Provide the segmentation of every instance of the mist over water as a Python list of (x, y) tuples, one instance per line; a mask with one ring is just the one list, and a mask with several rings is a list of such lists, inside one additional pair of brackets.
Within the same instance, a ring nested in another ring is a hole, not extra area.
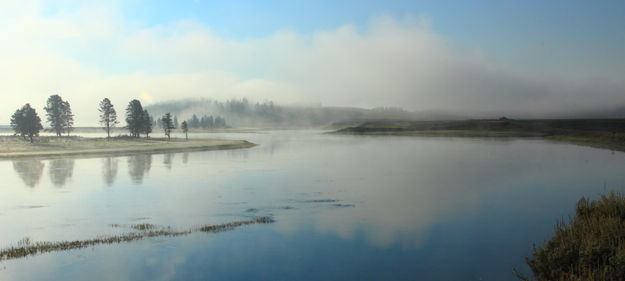
[(274, 131), (270, 132), (208, 135), (212, 137), (249, 140), (260, 145), (251, 149), (79, 159), (21, 160), (0, 162), (3, 180), (0, 185), (0, 247), (7, 247), (26, 237), (34, 241), (57, 241), (90, 238), (128, 232), (128, 228), (112, 228), (111, 224), (128, 225), (145, 223), (182, 229), (194, 226), (234, 221), (257, 216), (274, 216), (276, 224), (248, 226), (228, 232), (213, 234), (194, 234), (182, 237), (146, 239), (131, 243), (95, 246), (91, 248), (46, 254), (3, 262), (0, 274), (3, 280), (199, 280), (214, 279), (247, 280), (251, 278), (263, 280), (351, 280), (374, 279), (412, 280), (417, 276), (425, 280), (513, 280), (512, 267), (526, 270), (523, 258), (530, 253), (533, 244), (542, 242), (551, 235), (554, 221), (569, 215), (580, 196), (595, 197), (605, 189), (623, 190), (625, 186), (625, 153), (536, 140), (394, 137), (362, 137), (327, 135), (314, 131)]

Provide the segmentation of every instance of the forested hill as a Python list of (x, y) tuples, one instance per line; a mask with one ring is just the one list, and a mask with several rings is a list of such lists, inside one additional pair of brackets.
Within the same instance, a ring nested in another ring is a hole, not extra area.
[(190, 119), (194, 114), (198, 116), (209, 115), (224, 117), (230, 127), (318, 127), (330, 125), (337, 122), (345, 122), (387, 119), (415, 119), (419, 117), (416, 113), (397, 108), (381, 108), (369, 109), (346, 107), (300, 106), (286, 106), (278, 105), (270, 101), (260, 103), (250, 102), (246, 98), (238, 100), (229, 100), (224, 102), (210, 99), (189, 99), (157, 103), (146, 107), (153, 116), (160, 116), (168, 111), (181, 121)]

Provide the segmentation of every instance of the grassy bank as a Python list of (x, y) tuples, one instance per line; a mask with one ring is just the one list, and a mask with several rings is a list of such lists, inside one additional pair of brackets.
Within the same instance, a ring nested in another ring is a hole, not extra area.
[(162, 138), (151, 138), (147, 139), (143, 138), (138, 139), (134, 138), (95, 138), (71, 137), (38, 137), (35, 142), (31, 144), (19, 137), (9, 136), (0, 137), (0, 159), (35, 158), (78, 157), (103, 156), (115, 155), (120, 156), (142, 153), (168, 153), (215, 150), (247, 148), (254, 146), (255, 144), (242, 140), (193, 139), (187, 141), (183, 139), (173, 139), (169, 140)]
[(567, 120), (526, 120), (495, 119), (491, 120), (469, 120), (447, 121), (378, 121), (366, 122), (356, 126), (352, 126), (337, 130), (335, 133), (344, 134), (368, 135), (430, 136), (467, 137), (539, 137), (555, 141), (561, 141), (583, 145), (625, 151), (625, 119), (589, 119)]
[(522, 280), (574, 280), (581, 281), (604, 280), (625, 280), (625, 196), (619, 193), (611, 192), (595, 201), (583, 198), (578, 201), (575, 215), (569, 221), (562, 221), (556, 224), (554, 236), (542, 246), (535, 247), (532, 256), (525, 259), (532, 272), (533, 277), (516, 274)]

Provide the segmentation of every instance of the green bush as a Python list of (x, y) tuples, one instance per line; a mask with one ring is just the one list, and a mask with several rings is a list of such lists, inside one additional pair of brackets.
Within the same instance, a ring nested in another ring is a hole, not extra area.
[(611, 192), (607, 195), (602, 195), (597, 201), (591, 201), (585, 197), (578, 201), (575, 216), (567, 223), (561, 220), (555, 227), (555, 236), (540, 247), (535, 246), (532, 257), (527, 257), (526, 262), (532, 270), (533, 278), (518, 276), (524, 280), (595, 280), (599, 281), (620, 280), (625, 280), (625, 197), (622, 193)]

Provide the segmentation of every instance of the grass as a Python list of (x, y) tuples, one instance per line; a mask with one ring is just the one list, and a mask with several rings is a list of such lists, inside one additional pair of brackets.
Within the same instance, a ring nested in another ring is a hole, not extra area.
[(546, 136), (545, 139), (555, 141), (562, 142), (566, 142), (575, 144), (587, 146), (610, 149), (620, 151), (625, 151), (625, 134), (619, 134), (615, 135), (609, 134), (598, 134), (594, 135), (560, 135)]
[(561, 221), (556, 224), (554, 236), (542, 246), (534, 248), (532, 257), (527, 257), (526, 261), (533, 273), (533, 277), (527, 277), (517, 273), (518, 277), (522, 280), (571, 280), (575, 281), (614, 280), (625, 280), (625, 197), (622, 193), (611, 192), (606, 195), (602, 195), (597, 201), (591, 201), (586, 198), (580, 199), (577, 203), (575, 216), (567, 222)]
[(246, 148), (256, 145), (247, 141), (239, 140), (197, 139), (191, 139), (187, 141), (183, 139), (175, 139), (169, 140), (162, 138), (151, 138), (147, 139), (143, 138), (87, 138), (74, 136), (70, 137), (52, 137), (50, 136), (38, 137), (34, 144), (24, 141), (21, 137), (9, 136), (0, 136), (0, 159), (33, 158), (81, 157), (90, 156), (107, 156), (111, 155), (124, 156), (140, 153), (164, 153), (197, 151), (231, 149)]
[[(82, 240), (51, 242), (33, 242), (28, 238), (21, 240), (15, 246), (0, 250), (0, 261), (15, 259), (44, 253), (77, 249), (103, 244), (109, 244), (129, 242), (152, 237), (172, 237), (186, 235), (196, 232), (213, 233), (231, 230), (242, 226), (254, 224), (266, 224), (275, 222), (272, 217), (257, 217), (249, 220), (237, 221), (223, 224), (211, 225), (206, 225), (184, 230), (174, 230), (170, 227), (159, 227), (149, 224), (142, 224), (132, 225), (131, 228), (140, 231), (111, 236), (102, 236), (97, 238)], [(123, 225), (113, 224), (112, 227), (120, 227)]]
[(345, 128), (335, 131), (335, 133), (346, 134), (369, 135), (429, 136), (462, 137), (540, 137), (548, 140), (565, 142), (594, 147), (625, 151), (625, 119), (601, 119), (553, 120), (527, 120), (494, 119), (490, 120), (468, 120), (446, 121), (378, 121), (366, 122), (359, 125)]

